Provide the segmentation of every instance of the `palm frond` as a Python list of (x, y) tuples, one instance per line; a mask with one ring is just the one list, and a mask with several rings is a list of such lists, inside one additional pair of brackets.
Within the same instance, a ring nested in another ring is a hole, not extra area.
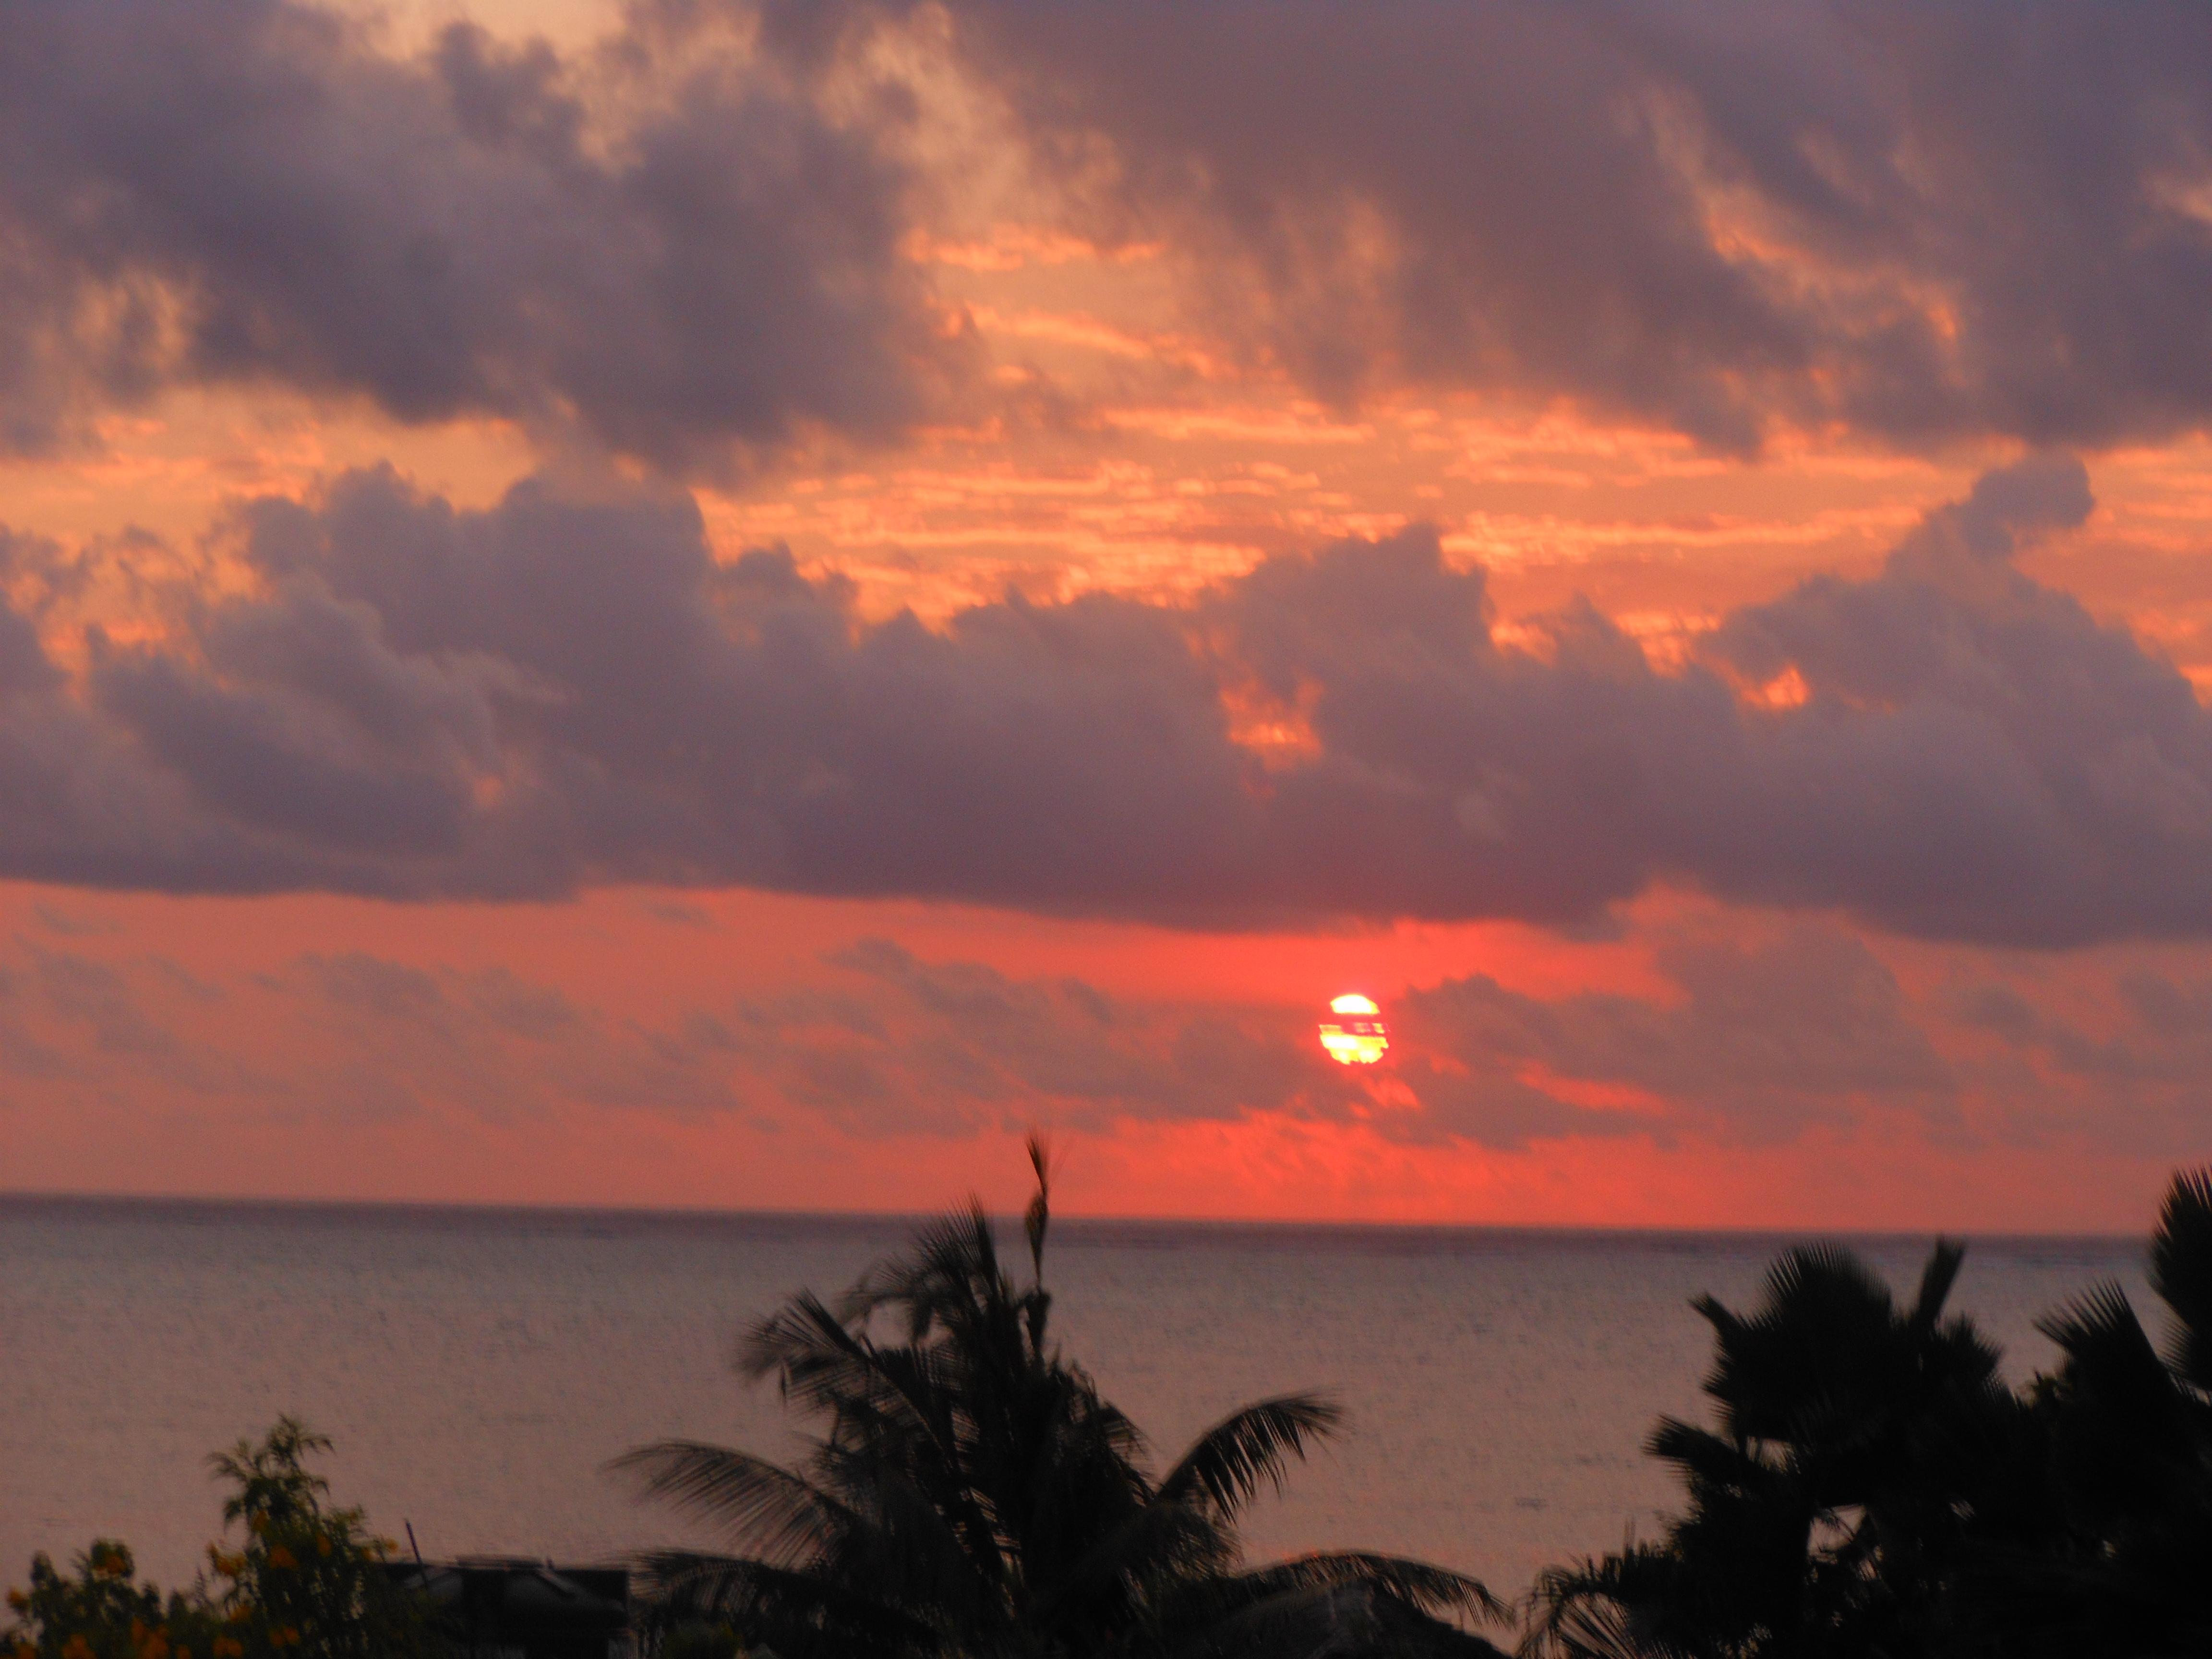
[[(655, 1583), (669, 1612), (696, 1609), (727, 1615), (749, 1643), (796, 1659), (940, 1659), (953, 1653), (1164, 1651), (1171, 1634), (1227, 1636), (1224, 1620), (1248, 1622), (1245, 1636), (1353, 1609), (1421, 1652), (1495, 1653), (1431, 1618), (1431, 1611), (1502, 1617), (1504, 1608), (1474, 1579), (1381, 1554), (1318, 1556), (1239, 1575), (1236, 1514), (1341, 1421), (1334, 1403), (1305, 1394), (1264, 1401), (1233, 1413), (1204, 1434), (1155, 1487), (1141, 1468), (1142, 1437), (1082, 1368), (1044, 1345), (1048, 1297), (1040, 1282), (1018, 1290), (1003, 1273), (988, 1216), (973, 1206), (921, 1232), (911, 1248), (872, 1269), (837, 1303), (801, 1293), (747, 1332), (738, 1361), (755, 1379), (775, 1375), (785, 1401), (825, 1422), (800, 1470), (688, 1441), (642, 1447), (617, 1464), (658, 1496), (719, 1522), (743, 1550), (724, 1556), (676, 1553), (658, 1559)], [(1049, 1219), (1049, 1166), (1041, 1143), (1033, 1147), (1039, 1195), (1028, 1222), (1037, 1270)]]
[(1121, 1588), (1141, 1592), (1168, 1585), (1211, 1578), (1230, 1571), (1237, 1555), (1233, 1537), (1198, 1505), (1155, 1499), (1139, 1507), (1099, 1536), (1038, 1597), (1038, 1614), (1048, 1620), (1063, 1618)]
[(1040, 1132), (1031, 1131), (1025, 1144), (1036, 1180), (1035, 1192), (1024, 1216), (1024, 1232), (1030, 1249), (1035, 1281), (1041, 1286), (1042, 1275), (1042, 1261), (1049, 1224), (1052, 1163), (1048, 1142)]
[(836, 1470), (840, 1488), (851, 1493), (867, 1512), (867, 1523), (848, 1531), (824, 1566), (843, 1582), (867, 1583), (882, 1597), (903, 1607), (930, 1606), (949, 1621), (977, 1617), (1002, 1594), (1005, 1566), (992, 1540), (979, 1548), (971, 1529), (963, 1531), (963, 1522), (972, 1519), (972, 1511), (943, 1503), (917, 1483), (896, 1461), (875, 1448), (834, 1450), (825, 1456), (825, 1465)]
[(966, 1211), (925, 1225), (907, 1253), (872, 1267), (842, 1299), (840, 1310), (847, 1323), (859, 1323), (887, 1309), (902, 1316), (906, 1340), (919, 1344), (941, 1326), (972, 1324), (981, 1303), (999, 1299), (1010, 1309), (1014, 1297), (999, 1264), (994, 1230), (979, 1199), (971, 1199)]
[(2160, 1368), (2156, 1352), (2121, 1285), (2107, 1281), (2096, 1284), (2057, 1311), (2037, 1320), (2037, 1329), (2065, 1352), (2070, 1366), (2087, 1375), (2101, 1378), (2145, 1377)]
[(1952, 1240), (1938, 1238), (1924, 1267), (1915, 1303), (1908, 1321), (1910, 1335), (1923, 1342), (1934, 1335), (1941, 1322), (1942, 1312), (1966, 1255), (1965, 1244)]
[(1386, 1592), (1427, 1613), (1456, 1613), (1505, 1622), (1511, 1620), (1512, 1610), (1478, 1580), (1451, 1570), (1407, 1558), (1364, 1552), (1330, 1552), (1309, 1554), (1231, 1576), (1224, 1583), (1229, 1594), (1256, 1596), (1278, 1595), (1289, 1591), (1362, 1584)]
[(2169, 1357), (2172, 1368), (2197, 1389), (2212, 1393), (2212, 1167), (2176, 1173), (2166, 1196), (2149, 1253), (2152, 1286), (2172, 1311), (2177, 1323), (2169, 1344)]
[(1664, 1543), (1630, 1544), (1620, 1553), (1540, 1572), (1529, 1598), (1529, 1620), (1521, 1653), (1529, 1659), (1676, 1659), (1735, 1650), (1727, 1640), (1673, 1641), (1655, 1628), (1654, 1611), (1662, 1610), (1678, 1620), (1683, 1611), (1680, 1583), (1686, 1562), (1677, 1540)]
[(1856, 1252), (1838, 1243), (1823, 1242), (1787, 1249), (1770, 1269), (1765, 1280), (1765, 1318), (1784, 1317), (1792, 1311), (1846, 1311), (1863, 1318), (1873, 1315), (1885, 1318), (1894, 1310), (1893, 1298), (1880, 1275)]
[(1723, 1437), (1675, 1419), (1662, 1416), (1644, 1444), (1650, 1455), (1674, 1464), (1689, 1477), (1692, 1485), (1743, 1491), (1771, 1489), (1787, 1480), (1785, 1472), (1767, 1458)]
[(958, 1382), (932, 1349), (910, 1346), (884, 1350), (854, 1334), (817, 1297), (804, 1292), (754, 1327), (740, 1352), (741, 1366), (755, 1377), (775, 1371), (786, 1401), (830, 1415), (840, 1424), (893, 1422), (928, 1437), (942, 1457), (951, 1455), (951, 1401)]
[(696, 1442), (670, 1440), (636, 1448), (610, 1462), (609, 1469), (637, 1479), (645, 1493), (717, 1524), (731, 1542), (753, 1550), (765, 1561), (790, 1567), (820, 1559), (851, 1531), (857, 1519), (845, 1504), (799, 1474), (749, 1454)]
[(1534, 1595), (1538, 1609), (1518, 1652), (1522, 1659), (1674, 1659), (1672, 1651), (1644, 1638), (1633, 1615), (1611, 1589), (1592, 1577), (1562, 1581), (1554, 1588), (1540, 1583)]
[(736, 1359), (741, 1373), (754, 1380), (850, 1360), (860, 1351), (842, 1320), (809, 1291), (796, 1294), (775, 1313), (754, 1323), (739, 1345)]
[(1265, 1482), (1279, 1492), (1291, 1458), (1304, 1459), (1308, 1443), (1331, 1435), (1342, 1422), (1342, 1408), (1323, 1397), (1302, 1393), (1264, 1401), (1240, 1409), (1202, 1434), (1164, 1478), (1158, 1491), (1166, 1501), (1182, 1502), (1201, 1495), (1225, 1516), (1237, 1514)]

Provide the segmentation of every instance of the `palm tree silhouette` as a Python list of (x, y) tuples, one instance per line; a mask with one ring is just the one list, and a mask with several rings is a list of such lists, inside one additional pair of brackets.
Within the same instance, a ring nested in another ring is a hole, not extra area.
[(721, 1526), (733, 1553), (662, 1553), (650, 1565), (667, 1609), (727, 1620), (750, 1646), (771, 1648), (783, 1659), (1086, 1659), (1090, 1655), (1496, 1655), (1498, 1650), (1435, 1615), (1503, 1617), (1504, 1610), (1478, 1582), (1430, 1565), (1376, 1554), (1325, 1553), (1249, 1570), (1242, 1565), (1236, 1526), (1247, 1504), (1341, 1421), (1338, 1407), (1311, 1395), (1290, 1395), (1241, 1407), (1207, 1431), (1157, 1480), (1146, 1473), (1139, 1431), (1048, 1338), (1051, 1297), (1042, 1282), (1050, 1187), (1044, 1147), (1030, 1141), (1037, 1189), (1024, 1219), (1033, 1275), (1025, 1289), (1009, 1278), (981, 1204), (921, 1231), (908, 1252), (869, 1272), (835, 1309), (804, 1292), (751, 1329), (740, 1366), (751, 1377), (777, 1376), (785, 1399), (827, 1423), (799, 1469), (739, 1451), (683, 1441), (647, 1445), (618, 1460), (647, 1490)]
[(1717, 1360), (1705, 1387), (1719, 1407), (1717, 1430), (1662, 1420), (1650, 1446), (1682, 1472), (1690, 1504), (1662, 1540), (1547, 1573), (1540, 1580), (1526, 1650), (1578, 1659), (1784, 1659), (1784, 1656), (2128, 1656), (2212, 1652), (2212, 1607), (2203, 1591), (2212, 1565), (2212, 1169), (2174, 1176), (2149, 1248), (2149, 1279), (2171, 1316), (2163, 1353), (2117, 1284), (2100, 1284), (2039, 1327), (2062, 1350), (2060, 1367), (2015, 1395), (1997, 1378), (1996, 1351), (1965, 1321), (1942, 1313), (1961, 1258), (1959, 1246), (1938, 1243), (1911, 1307), (1899, 1310), (1865, 1265), (1838, 1249), (1792, 1250), (1770, 1273), (1761, 1310), (1745, 1319), (1705, 1297), (1695, 1304), (1716, 1330)]
[(1930, 1255), (1912, 1304), (1900, 1309), (1878, 1276), (1851, 1252), (1828, 1245), (1790, 1250), (1771, 1269), (1758, 1311), (1740, 1316), (1708, 1296), (1692, 1304), (1714, 1328), (1717, 1358), (1705, 1386), (1718, 1408), (1715, 1430), (1662, 1419), (1648, 1448), (1681, 1471), (1689, 1505), (1661, 1540), (1540, 1577), (1528, 1649), (1566, 1656), (1860, 1656), (1936, 1652), (1964, 1615), (1955, 1595), (1966, 1561), (2017, 1524), (2027, 1413), (1997, 1376), (1998, 1353), (1965, 1318), (1944, 1316), (1964, 1251), (1944, 1241)]
[(2022, 1594), (2039, 1597), (2046, 1620), (2058, 1617), (2102, 1650), (2153, 1653), (2212, 1651), (2212, 1609), (2203, 1589), (2212, 1572), (2212, 1169), (2176, 1174), (2166, 1193), (2148, 1253), (2150, 1284), (2170, 1312), (2169, 1339), (2161, 1355), (2118, 1284), (2102, 1284), (2039, 1326), (2065, 1356), (2057, 1374), (2039, 1380), (2035, 1394), (2051, 1436), (2067, 1539), (2061, 1554), (2022, 1573)]

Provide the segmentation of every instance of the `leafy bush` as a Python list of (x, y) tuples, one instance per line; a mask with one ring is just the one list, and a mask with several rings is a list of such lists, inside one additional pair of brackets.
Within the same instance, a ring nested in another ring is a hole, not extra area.
[(43, 1553), (32, 1563), (30, 1588), (7, 1596), (15, 1623), (0, 1634), (0, 1651), (17, 1659), (406, 1659), (433, 1651), (432, 1633), (420, 1603), (394, 1585), (382, 1565), (392, 1546), (368, 1532), (361, 1509), (326, 1507), (327, 1481), (307, 1470), (304, 1460), (331, 1444), (288, 1416), (258, 1445), (246, 1441), (209, 1460), (217, 1477), (233, 1486), (222, 1510), (226, 1525), (241, 1524), (243, 1537), (235, 1549), (209, 1546), (210, 1571), (165, 1600), (153, 1584), (135, 1583), (135, 1561), (125, 1544), (100, 1539), (76, 1559), (75, 1577), (63, 1576)]
[(135, 1560), (126, 1545), (103, 1538), (75, 1558), (75, 1577), (64, 1577), (42, 1553), (32, 1563), (30, 1589), (9, 1590), (6, 1601), (17, 1620), (2, 1639), (15, 1659), (237, 1659), (244, 1651), (212, 1607), (192, 1597), (172, 1593), (166, 1603), (153, 1584), (134, 1583)]

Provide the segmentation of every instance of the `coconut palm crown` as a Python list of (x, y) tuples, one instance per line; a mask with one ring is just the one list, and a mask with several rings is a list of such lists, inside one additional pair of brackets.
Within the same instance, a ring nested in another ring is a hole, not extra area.
[(1335, 1405), (1304, 1394), (1247, 1405), (1213, 1426), (1157, 1480), (1146, 1471), (1142, 1435), (1049, 1339), (1050, 1295), (1042, 1283), (1050, 1188), (1043, 1147), (1031, 1142), (1037, 1187), (1024, 1220), (1032, 1273), (1026, 1288), (1010, 1277), (981, 1204), (922, 1231), (907, 1253), (871, 1270), (835, 1308), (804, 1292), (754, 1327), (739, 1350), (744, 1373), (777, 1378), (786, 1400), (824, 1424), (799, 1468), (788, 1468), (741, 1451), (684, 1441), (643, 1446), (618, 1461), (648, 1491), (720, 1527), (731, 1553), (663, 1553), (650, 1562), (665, 1608), (727, 1621), (746, 1644), (790, 1659), (1017, 1659), (1132, 1654), (1496, 1653), (1436, 1615), (1502, 1617), (1498, 1603), (1474, 1580), (1419, 1562), (1370, 1553), (1318, 1553), (1253, 1569), (1243, 1565), (1236, 1524), (1249, 1503), (1341, 1421)]
[(1966, 1319), (1946, 1314), (1962, 1249), (1938, 1243), (1912, 1305), (1900, 1308), (1867, 1264), (1832, 1246), (1790, 1251), (1769, 1275), (1763, 1307), (1744, 1317), (1705, 1297), (1695, 1304), (1715, 1329), (1717, 1362), (1705, 1387), (1720, 1410), (1713, 1431), (1662, 1419), (1649, 1448), (1680, 1471), (1689, 1504), (1661, 1539), (1542, 1575), (1524, 1652), (1532, 1659), (2067, 1659), (2212, 1653), (2212, 1605), (2203, 1593), (2212, 1560), (2212, 1168), (2174, 1176), (2149, 1248), (2148, 1281), (2169, 1314), (2163, 1352), (2118, 1282), (2097, 1285), (2039, 1327), (2059, 1348), (2060, 1364), (2018, 1394), (2002, 1384), (1996, 1351)]
[(1716, 1363), (1705, 1388), (1719, 1409), (1717, 1429), (1662, 1418), (1647, 1446), (1681, 1472), (1691, 1503), (1662, 1540), (1541, 1576), (1528, 1651), (1570, 1659), (1851, 1659), (1948, 1652), (1930, 1633), (1956, 1624), (1963, 1565), (2011, 1537), (2022, 1502), (2016, 1490), (2027, 1413), (2001, 1382), (1998, 1352), (1966, 1319), (1945, 1311), (1965, 1252), (1941, 1241), (1928, 1259), (1914, 1302), (1902, 1308), (1865, 1261), (1834, 1245), (1789, 1250), (1769, 1272), (1761, 1307), (1741, 1316), (1707, 1296), (1692, 1304), (1715, 1330)]

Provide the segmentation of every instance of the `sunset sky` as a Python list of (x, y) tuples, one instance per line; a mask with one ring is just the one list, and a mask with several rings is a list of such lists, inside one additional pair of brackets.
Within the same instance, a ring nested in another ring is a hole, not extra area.
[[(2212, 1146), (2212, 10), (2077, 5), (863, 3), (422, 4), (333, 11), (285, 0), (0, 0), (0, 1189), (901, 1210), (1022, 1196), (1021, 1135), (1053, 1133), (1070, 1212), (1585, 1224), (2136, 1231), (2172, 1166)], [(1314, 1024), (1343, 990), (1379, 999), (1395, 1046), (1372, 1072), (1330, 1064)]]

